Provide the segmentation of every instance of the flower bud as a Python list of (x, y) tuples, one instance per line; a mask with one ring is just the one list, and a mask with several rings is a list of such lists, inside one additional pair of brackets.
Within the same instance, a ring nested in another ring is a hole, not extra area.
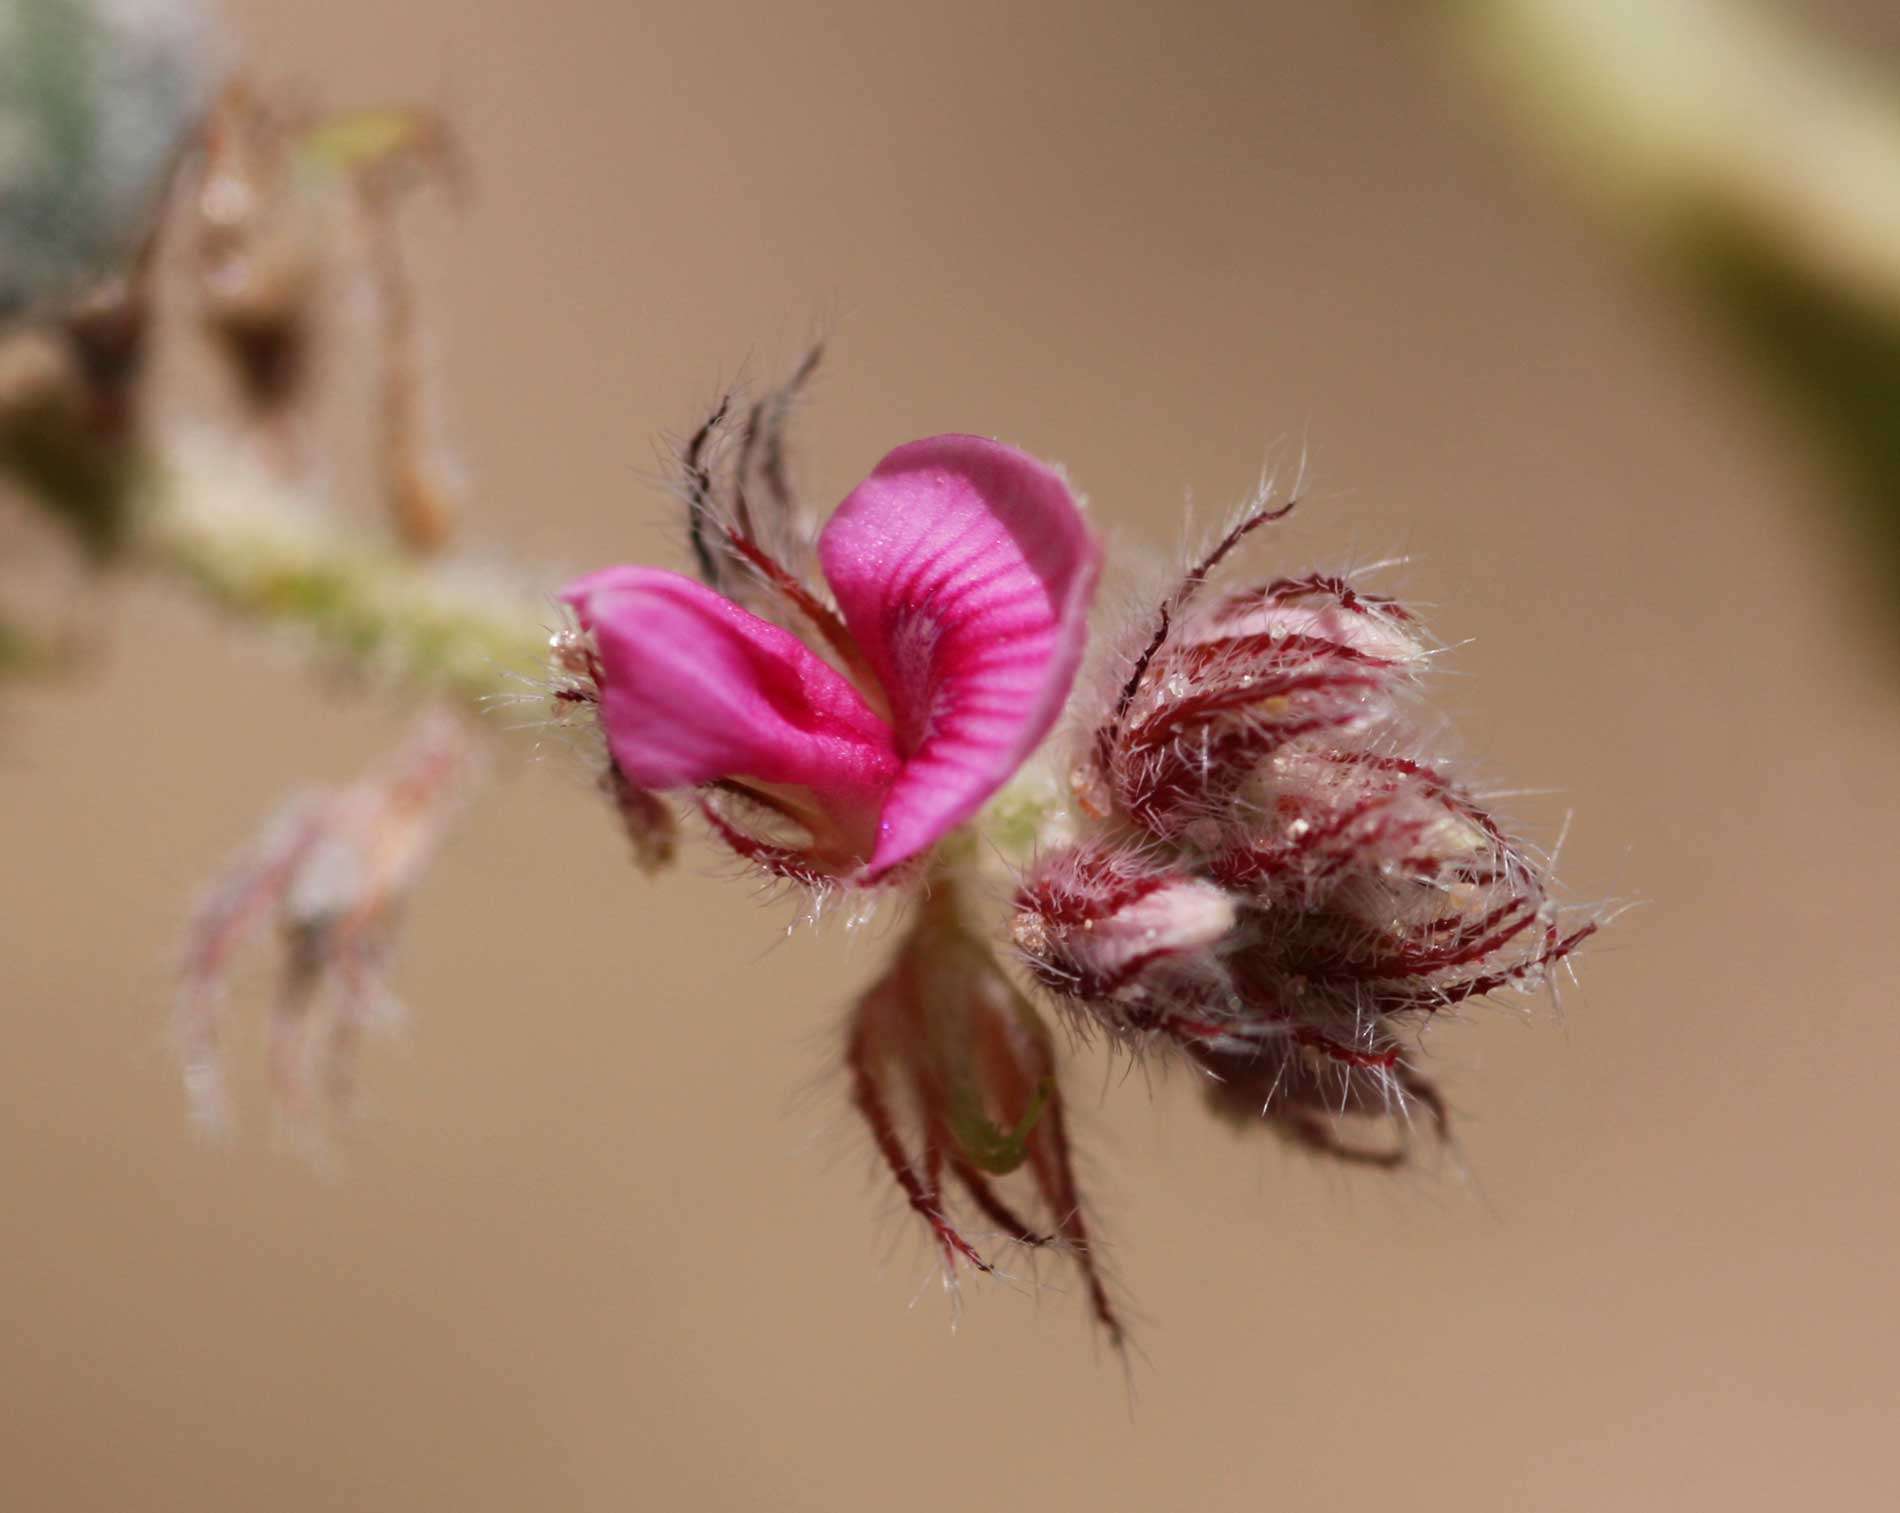
[[(951, 1276), (959, 1259), (986, 1273), (993, 1269), (963, 1232), (947, 1206), (951, 1182), (1007, 1240), (1034, 1248), (1060, 1240), (1082, 1269), (1096, 1318), (1116, 1341), (1121, 1328), (1094, 1260), (1071, 1161), (1050, 1036), (1032, 1004), (1015, 988), (984, 944), (961, 924), (948, 894), (931, 899), (888, 973), (862, 997), (854, 1014), (847, 1055), (855, 1104), (911, 1208), (929, 1223)], [(1032, 1226), (999, 1191), (994, 1180), (1026, 1168), (1040, 1223)]]
[(1219, 952), (1230, 944), (1237, 920), (1235, 897), (1213, 882), (1186, 873), (1150, 869), (1107, 850), (1076, 847), (1045, 857), (1031, 872), (1016, 897), (1012, 937), (1037, 979), (1060, 995), (1094, 1006), (1112, 1028), (1137, 1032), (1155, 1027), (1158, 1001), (1187, 981), (1210, 981), (1220, 974)]
[(1355, 877), (1373, 884), (1379, 899), (1351, 898), (1358, 911), (1383, 921), (1392, 911), (1384, 896), (1398, 890), (1496, 882), (1530, 870), (1493, 819), (1427, 764), (1391, 753), (1309, 746), (1280, 753), (1256, 768), (1239, 796), (1249, 817), (1244, 827), (1230, 832), (1230, 843), (1210, 860), (1210, 872), (1229, 887), (1312, 898), (1340, 893), (1340, 880)]
[(1300, 1144), (1357, 1160), (1399, 1160), (1339, 1134), (1339, 1120), (1401, 1114), (1418, 1101), (1443, 1125), (1436, 1093), (1402, 1061), (1403, 1027), (1452, 1005), (1508, 987), (1534, 988), (1595, 929), (1594, 921), (1566, 929), (1548, 895), (1545, 874), (1476, 801), (1419, 760), (1359, 747), (1301, 742), (1265, 757), (1229, 792), (1220, 848), (1207, 851), (1186, 837), (1136, 853), (1085, 842), (1040, 861), (1017, 894), (1013, 935), (1036, 979), (1086, 1019), (1124, 1037), (1169, 1041), (1212, 1078), (1218, 1106), (1267, 1121)]
[(1337, 579), (1314, 576), (1235, 594), (1186, 622), (1159, 645), (1134, 697), (1106, 733), (1097, 754), (1117, 806), (1149, 834), (1208, 848), (1219, 843), (1250, 810), (1247, 786), (1263, 762), (1300, 744), (1361, 740), (1392, 714), (1394, 695), (1417, 672), (1425, 653), (1408, 614), (1384, 599), (1362, 596)]

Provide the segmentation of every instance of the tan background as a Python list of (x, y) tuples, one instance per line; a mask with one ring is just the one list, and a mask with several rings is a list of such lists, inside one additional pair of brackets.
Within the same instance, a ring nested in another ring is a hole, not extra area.
[[(399, 711), (316, 691), (295, 667), (151, 588), (115, 599), (112, 654), (64, 688), (10, 694), (0, 714), (0, 1504), (23, 1509), (1351, 1509), (1889, 1507), (1896, 1384), (1894, 1127), (1897, 680), (1878, 659), (1819, 475), (1696, 329), (1554, 196), (1424, 39), (1363, 5), (505, 3), (501, 0), (232, 4), (259, 71), (344, 102), (433, 97), (461, 119), (482, 180), (465, 221), (423, 216), (455, 417), (490, 540), (561, 569), (672, 551), (652, 438), (688, 424), (734, 373), (774, 374), (818, 330), (836, 349), (803, 437), (810, 492), (833, 498), (898, 439), (950, 428), (1000, 433), (1068, 464), (1107, 521), (1172, 546), (1185, 492), (1224, 510), (1268, 453), (1310, 448), (1317, 504), (1266, 548), (1276, 567), (1415, 554), (1398, 581), (1461, 649), (1441, 693), (1483, 775), (1560, 792), (1517, 807), (1546, 838), (1575, 809), (1564, 869), (1576, 897), (1643, 900), (1588, 959), (1562, 1014), (1483, 1008), (1433, 1036), (1474, 1176), (1346, 1177), (1209, 1124), (1184, 1078), (1110, 1080), (1088, 1059), (1070, 1077), (1116, 1271), (1144, 1321), (1132, 1395), (1067, 1294), (970, 1287), (955, 1336), (925, 1248), (893, 1204), (830, 1072), (838, 1014), (876, 949), (833, 937), (790, 940), (704, 852), (662, 887), (639, 880), (574, 767), (510, 762), (418, 903), (399, 981), (417, 1017), (401, 1044), (374, 1046), (341, 1180), (326, 1183), (271, 1142), (255, 1030), (266, 964), (247, 975), (237, 1077), (246, 1126), (227, 1151), (191, 1137), (164, 1042), (169, 962), (193, 890), (293, 781), (346, 776), (396, 736)], [(1891, 50), (1900, 27), (1872, 2), (1833, 19)]]

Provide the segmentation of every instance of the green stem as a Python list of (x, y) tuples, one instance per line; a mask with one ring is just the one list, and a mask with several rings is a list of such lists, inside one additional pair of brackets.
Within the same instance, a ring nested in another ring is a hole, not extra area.
[(1444, 11), (1491, 83), (1569, 167), (1580, 190), (1670, 267), (1765, 386), (1819, 443), (1871, 548), (1857, 553), (1871, 573), (1876, 602), (1891, 606), (1900, 569), (1900, 73), (1888, 58), (1851, 54), (1761, 5), (1739, 0), (1447, 0)]
[(427, 563), (378, 542), (372, 532), (314, 511), (233, 447), (216, 441), (173, 450), (143, 465), (133, 496), (131, 560), (187, 584), (225, 610), (259, 624), (302, 633), (323, 653), (361, 672), (481, 708), (493, 700), (521, 695), (545, 671), (549, 628), (558, 618), (552, 600), (528, 593), (498, 570), (456, 563)]
[(1770, 244), (1808, 275), (1900, 317), (1900, 75), (1837, 49), (1764, 6), (1739, 0), (1451, 0), (1446, 9), (1493, 87), (1563, 154), (1585, 191), (1647, 233), (1698, 238), (1710, 218)]

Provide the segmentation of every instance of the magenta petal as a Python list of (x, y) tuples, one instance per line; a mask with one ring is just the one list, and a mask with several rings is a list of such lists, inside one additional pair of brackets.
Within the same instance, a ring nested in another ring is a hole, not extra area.
[(601, 663), (599, 686), (601, 720), (613, 758), (628, 783), (655, 791), (692, 786), (731, 776), (808, 787), (833, 808), (874, 809), (898, 769), (889, 729), (847, 680), (790, 634), (691, 579), (663, 570), (631, 566), (607, 569), (571, 583), (561, 593), (594, 637)]
[(1082, 652), (1100, 552), (1060, 474), (1021, 452), (982, 438), (952, 435), (913, 442), (890, 453), (838, 509), (822, 534), (818, 552), (843, 616), (890, 697), (904, 766), (884, 805), (869, 872), (873, 877), (921, 851), (977, 810), (1036, 747), (1060, 713)]

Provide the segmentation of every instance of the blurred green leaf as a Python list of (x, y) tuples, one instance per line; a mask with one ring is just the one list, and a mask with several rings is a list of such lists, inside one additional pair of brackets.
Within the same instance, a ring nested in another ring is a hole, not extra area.
[(1786, 14), (1743, 0), (1450, 0), (1442, 9), (1481, 72), (1567, 169), (1576, 190), (1675, 274), (1687, 295), (1715, 312), (1749, 374), (1799, 420), (1833, 466), (1841, 497), (1865, 536), (1877, 601), (1900, 612), (1900, 63), (1834, 47)]

